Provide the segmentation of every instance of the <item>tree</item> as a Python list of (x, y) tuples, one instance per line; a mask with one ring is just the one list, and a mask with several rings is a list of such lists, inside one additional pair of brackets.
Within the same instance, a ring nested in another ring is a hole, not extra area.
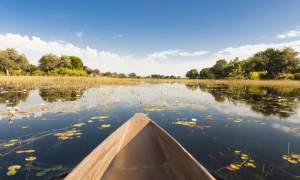
[(69, 57), (71, 61), (71, 65), (73, 69), (82, 69), (83, 67), (84, 66), (82, 61), (79, 57), (75, 56), (71, 56)]
[(50, 70), (54, 70), (60, 62), (61, 58), (53, 54), (49, 54), (42, 56), (42, 57), (39, 61), (39, 67), (42, 71), (49, 72)]
[(9, 75), (11, 70), (17, 70), (21, 72), (22, 71), (26, 71), (29, 67), (29, 63), (25, 55), (21, 54), (19, 54), (16, 50), (12, 48), (8, 48), (8, 49), (1, 51), (0, 52), (0, 69), (6, 73), (6, 75)]
[(226, 60), (225, 59), (222, 59), (218, 60), (214, 66), (211, 68), (213, 69), (211, 69), (215, 77), (215, 78), (220, 79), (222, 79), (226, 77), (227, 75), (226, 69), (228, 65)]
[(130, 73), (129, 76), (129, 78), (136, 78), (138, 76), (134, 73)]
[[(296, 56), (298, 56), (298, 52), (297, 52), (291, 48), (285, 48), (282, 50), (270, 48), (268, 49), (260, 52), (254, 55), (255, 56), (251, 59), (257, 63), (258, 59), (259, 61), (261, 66), (259, 70), (266, 70), (268, 78), (273, 79), (278, 77), (280, 73), (289, 73), (295, 71), (295, 69), (299, 66), (300, 62), (299, 58)], [(257, 70), (257, 67), (253, 69)]]
[(211, 68), (203, 68), (199, 73), (199, 78), (202, 79), (213, 79), (214, 77), (213, 72), (212, 74)]
[(192, 69), (190, 70), (186, 73), (186, 77), (187, 77), (191, 79), (197, 79), (199, 75), (198, 72), (198, 70), (196, 69)]
[(235, 59), (229, 62), (225, 71), (226, 73), (226, 77), (233, 79), (244, 79), (244, 62), (239, 60), (239, 58), (235, 58)]
[(72, 69), (72, 61), (70, 57), (71, 56), (62, 56), (59, 61), (60, 62), (56, 65), (56, 69), (58, 67), (62, 67)]

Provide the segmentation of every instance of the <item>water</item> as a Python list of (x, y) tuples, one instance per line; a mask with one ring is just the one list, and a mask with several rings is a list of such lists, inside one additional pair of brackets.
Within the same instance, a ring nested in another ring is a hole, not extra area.
[[(140, 112), (145, 113), (179, 141), (195, 158), (216, 176), (226, 179), (297, 179), (300, 175), (300, 160), (297, 155), (300, 151), (300, 110), (299, 106), (300, 94), (300, 89), (289, 88), (262, 87), (197, 84), (142, 84), (138, 85), (116, 86), (103, 85), (97, 88), (75, 89), (70, 88), (50, 89), (20, 89), (4, 87), (0, 89), (0, 179), (44, 179), (56, 177), (68, 172), (111, 133), (135, 113)], [(11, 165), (20, 165), (21, 169), (11, 170), (6, 170)], [(38, 159), (28, 162), (24, 159), (32, 156)], [(182, 121), (195, 122), (191, 125), (182, 124)], [(34, 150), (35, 152), (25, 152), (21, 150)], [(241, 160), (242, 154), (246, 154), (245, 158)], [(235, 170), (236, 165), (242, 165)], [(8, 172), (15, 175), (8, 176)]]

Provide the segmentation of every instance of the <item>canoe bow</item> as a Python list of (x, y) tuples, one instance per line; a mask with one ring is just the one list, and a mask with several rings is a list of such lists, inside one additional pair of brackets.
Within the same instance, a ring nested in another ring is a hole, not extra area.
[(215, 179), (210, 173), (169, 134), (144, 114), (140, 113), (137, 113), (108, 137), (88, 155), (73, 169), (65, 179), (68, 180), (93, 180), (97, 179), (110, 180), (141, 180), (145, 179), (154, 180), (158, 179), (169, 180), (197, 180), (206, 179), (211, 180)]

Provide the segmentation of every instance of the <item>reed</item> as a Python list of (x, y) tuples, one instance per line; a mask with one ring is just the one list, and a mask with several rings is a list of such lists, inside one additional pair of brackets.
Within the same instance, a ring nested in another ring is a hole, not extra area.
[(108, 85), (134, 85), (142, 83), (170, 83), (199, 84), (219, 84), (232, 85), (236, 86), (238, 85), (261, 86), (288, 87), (300, 88), (300, 81), (292, 80), (203, 80), (195, 79), (197, 80), (185, 79), (138, 79), (120, 78), (98, 77), (78, 77), (56, 76), (0, 76), (0, 85), (3, 86), (26, 87), (36, 88), (39, 87), (66, 87), (64, 88), (73, 87), (91, 87), (98, 86), (103, 84)]

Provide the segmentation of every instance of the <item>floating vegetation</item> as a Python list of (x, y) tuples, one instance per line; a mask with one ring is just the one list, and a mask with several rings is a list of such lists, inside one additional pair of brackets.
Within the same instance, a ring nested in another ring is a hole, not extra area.
[(147, 107), (149, 108), (144, 108), (145, 111), (152, 112), (157, 111), (161, 111), (164, 109), (160, 108), (152, 107)]
[(177, 121), (174, 123), (172, 124), (175, 124), (189, 127), (203, 129), (211, 128), (214, 126), (208, 125), (201, 125), (196, 122), (198, 121), (194, 121), (193, 120), (189, 121)]
[(20, 150), (16, 151), (16, 154), (31, 153), (34, 153), (36, 151), (32, 149), (27, 149), (29, 150)]
[(73, 124), (73, 127), (81, 127), (85, 125), (85, 123), (76, 123), (78, 124)]
[(176, 121), (175, 124), (186, 126), (195, 125), (198, 123), (194, 121)]
[(80, 130), (73, 128), (73, 129), (62, 132), (56, 133), (53, 135), (59, 138), (57, 139), (64, 140), (71, 139), (75, 136), (80, 136), (82, 134)]
[(35, 161), (37, 158), (34, 156), (28, 156), (30, 157), (26, 157), (25, 160), (28, 161)]
[(109, 124), (103, 124), (99, 127), (104, 128), (108, 128), (112, 126)]
[(11, 142), (11, 143), (4, 144), (3, 147), (8, 148), (15, 145), (16, 143), (15, 142)]
[(242, 119), (238, 117), (237, 116), (234, 120), (235, 123), (239, 123), (242, 122)]
[(231, 171), (235, 171), (240, 169), (242, 166), (239, 162), (236, 162), (232, 163), (228, 166), (225, 168)]
[(11, 165), (13, 166), (9, 166), (8, 169), (7, 174), (6, 172), (7, 176), (11, 176), (16, 174), (17, 172), (17, 170), (21, 169), (21, 165)]
[(239, 150), (235, 150), (234, 153), (237, 157), (238, 155), (240, 159), (241, 160), (236, 162), (230, 163), (227, 167), (226, 165), (226, 169), (232, 171), (236, 171), (243, 167), (250, 168), (256, 168), (255, 162), (252, 158), (251, 160), (249, 156), (247, 153), (243, 153)]
[(292, 164), (295, 164), (300, 163), (300, 153), (290, 153), (290, 145), (288, 142), (288, 153), (282, 156), (282, 160), (283, 159), (287, 161)]
[(107, 115), (103, 115), (101, 116), (94, 116), (89, 118), (92, 120), (96, 120), (103, 119), (107, 119), (111, 117)]
[(300, 153), (294, 154), (290, 153), (292, 154), (283, 155), (282, 158), (283, 159), (289, 162), (290, 163), (295, 164), (300, 163)]

